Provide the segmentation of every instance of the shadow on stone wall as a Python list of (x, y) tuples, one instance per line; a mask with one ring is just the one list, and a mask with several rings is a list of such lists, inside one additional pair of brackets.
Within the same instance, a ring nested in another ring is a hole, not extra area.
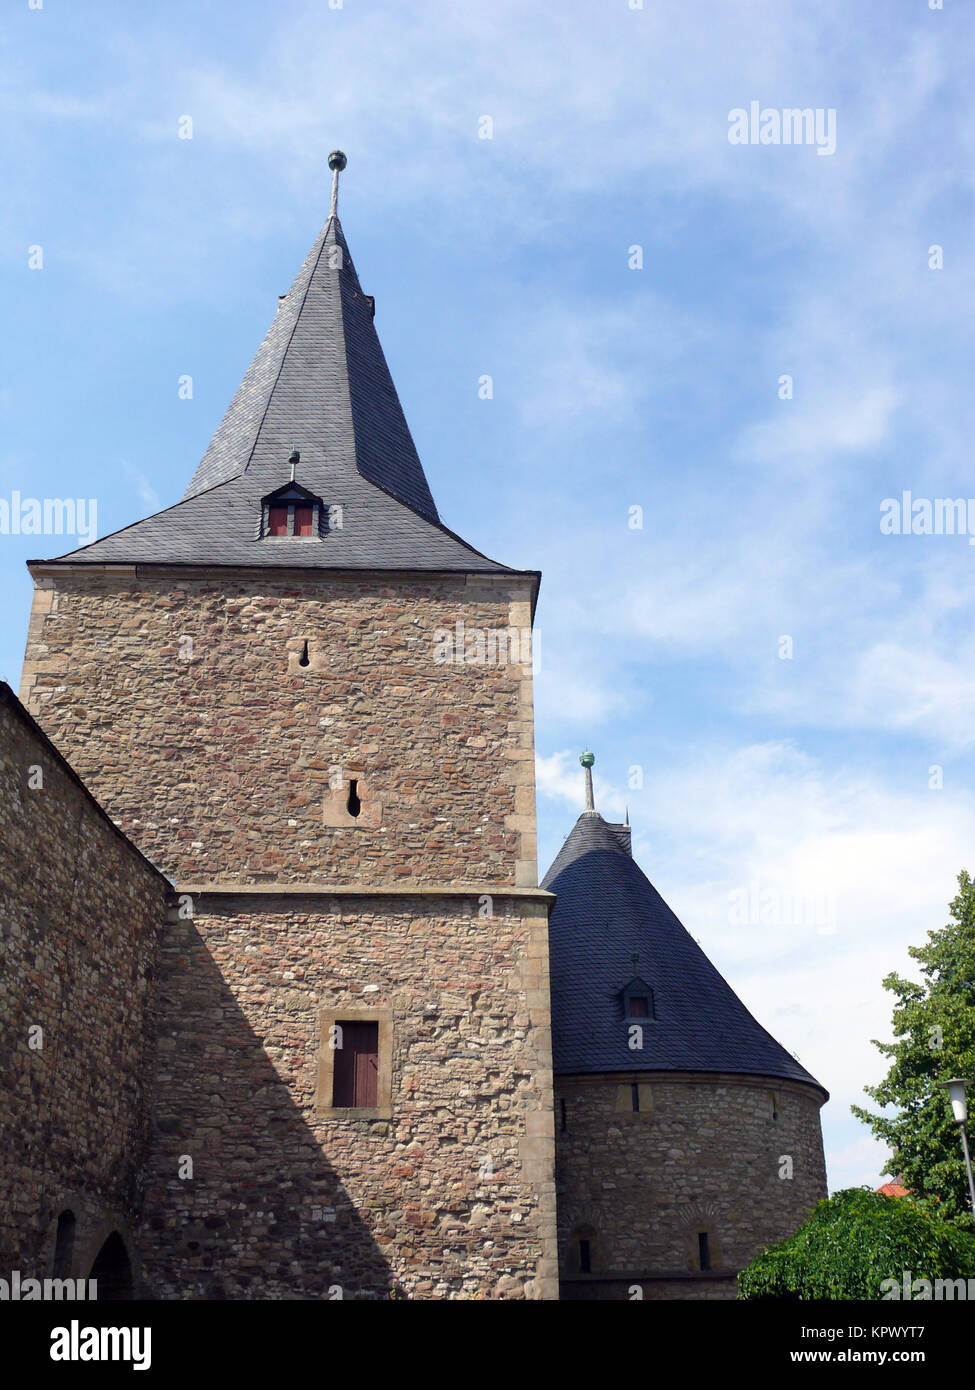
[[(311, 1084), (307, 1017), (290, 1014), (284, 1006), (286, 989), (273, 981), (273, 967), (256, 958), (246, 978), (250, 1002), (268, 1020), (260, 1036), (251, 1025), (192, 921), (170, 922), (163, 943), (154, 1008), (158, 1049), (154, 1092), (152, 1133), (141, 1244), (144, 1297), (167, 1299), (273, 1299), (386, 1298), (394, 1280), (386, 1259), (348, 1198), (291, 1091), (270, 1058), (302, 1085)], [(350, 1120), (334, 1127), (340, 1143), (345, 1126), (367, 1127), (370, 1122)]]

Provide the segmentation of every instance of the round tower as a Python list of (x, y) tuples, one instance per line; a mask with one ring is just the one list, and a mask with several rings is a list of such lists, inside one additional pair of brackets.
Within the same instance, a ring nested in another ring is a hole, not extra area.
[(608, 823), (594, 808), (590, 752), (580, 757), (586, 774), (586, 808), (541, 884), (557, 896), (550, 920), (550, 942), (561, 1297), (567, 1299), (734, 1298), (737, 1273), (765, 1247), (794, 1233), (827, 1190), (819, 1111), (828, 1093), (750, 1014), (632, 859), (629, 824)]

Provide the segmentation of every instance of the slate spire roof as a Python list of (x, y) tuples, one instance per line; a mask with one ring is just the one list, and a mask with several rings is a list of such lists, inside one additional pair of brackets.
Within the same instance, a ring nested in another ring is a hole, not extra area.
[[(596, 810), (583, 811), (540, 886), (558, 895), (549, 923), (554, 1067), (556, 1074), (653, 1071), (717, 1072), (797, 1080), (824, 1089), (751, 1015), (630, 856), (628, 827), (608, 824)], [(633, 1020), (643, 1028), (643, 1050), (630, 1050), (624, 995), (636, 976), (652, 990), (654, 1018)]]
[[(65, 556), (70, 563), (180, 563), (505, 572), (506, 567), (477, 552), (441, 522), (383, 354), (374, 323), (374, 301), (361, 287), (336, 210), (338, 168), (344, 168), (344, 156), (335, 151), (332, 209), (272, 323), (179, 503)], [(342, 524), (330, 524), (315, 542), (266, 543), (261, 534), (261, 501), (292, 478), (288, 461), (298, 450), (297, 482), (315, 494)]]

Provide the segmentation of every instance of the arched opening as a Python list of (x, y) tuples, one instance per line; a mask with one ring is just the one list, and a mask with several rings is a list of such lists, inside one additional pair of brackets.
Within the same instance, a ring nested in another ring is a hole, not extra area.
[(71, 1277), (71, 1272), (76, 1224), (76, 1217), (70, 1209), (66, 1209), (59, 1215), (57, 1229), (53, 1269), (54, 1278), (62, 1279)]
[(134, 1295), (131, 1263), (124, 1243), (118, 1232), (113, 1232), (103, 1244), (91, 1268), (89, 1278), (97, 1281), (97, 1301), (110, 1301), (131, 1300)]

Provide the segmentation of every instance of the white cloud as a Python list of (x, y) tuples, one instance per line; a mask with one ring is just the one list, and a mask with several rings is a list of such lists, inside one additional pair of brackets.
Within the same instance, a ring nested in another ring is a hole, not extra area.
[(124, 473), (134, 488), (145, 510), (146, 516), (160, 510), (160, 497), (144, 472), (136, 468), (127, 461), (123, 460), (122, 465)]
[[(555, 801), (577, 816), (585, 809), (584, 788), (584, 774), (578, 760), (579, 754), (565, 749), (546, 756), (536, 756), (536, 788), (539, 795)], [(601, 814), (608, 820), (623, 820), (627, 802), (624, 797), (594, 769), (593, 774), (594, 801)]]

